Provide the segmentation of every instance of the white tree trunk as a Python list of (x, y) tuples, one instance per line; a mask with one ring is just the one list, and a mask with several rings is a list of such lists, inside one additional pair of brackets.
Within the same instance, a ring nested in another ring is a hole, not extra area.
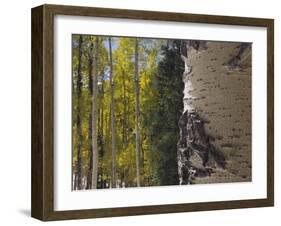
[(136, 143), (136, 173), (137, 185), (139, 188), (140, 184), (140, 141), (139, 122), (139, 81), (138, 62), (138, 41), (136, 37), (135, 44), (135, 72), (134, 76), (135, 90), (135, 125)]
[(111, 37), (110, 39), (109, 37), (109, 46), (110, 64), (110, 91), (111, 103), (110, 108), (111, 106), (111, 121), (112, 139), (112, 187), (115, 188), (116, 186), (116, 128), (115, 121), (114, 102), (114, 89), (113, 72), (112, 53)]
[(97, 127), (98, 107), (98, 56), (99, 42), (98, 37), (96, 37), (95, 44), (95, 55), (94, 59), (95, 61), (94, 72), (93, 85), (92, 112), (92, 137), (93, 157), (93, 166), (92, 185), (92, 189), (96, 189), (97, 188), (98, 174), (98, 156), (99, 158), (97, 139)]

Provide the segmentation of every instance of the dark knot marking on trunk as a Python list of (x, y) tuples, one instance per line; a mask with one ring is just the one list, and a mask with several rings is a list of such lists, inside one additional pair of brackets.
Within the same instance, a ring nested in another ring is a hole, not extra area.
[(232, 71), (234, 70), (243, 71), (243, 67), (242, 62), (244, 57), (245, 59), (247, 56), (247, 49), (248, 51), (251, 47), (251, 44), (249, 43), (243, 43), (238, 47), (239, 49), (237, 55), (236, 55), (230, 59), (227, 63), (223, 64), (223, 66), (227, 66), (228, 70)]
[[(222, 152), (217, 149), (211, 142), (211, 138), (206, 132), (204, 126), (204, 120), (201, 119), (198, 113), (194, 111), (192, 112), (185, 111), (179, 120), (180, 138), (177, 144), (178, 171), (180, 180), (179, 183), (180, 185), (185, 184), (193, 184), (196, 177), (201, 177), (210, 176), (213, 170), (212, 169), (216, 167), (216, 165), (222, 168), (225, 168), (226, 162), (225, 158)], [(196, 162), (192, 159), (196, 155), (199, 157), (200, 163)]]

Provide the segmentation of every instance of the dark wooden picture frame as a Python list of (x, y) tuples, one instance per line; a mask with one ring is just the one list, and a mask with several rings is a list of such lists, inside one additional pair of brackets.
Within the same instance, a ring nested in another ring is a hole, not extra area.
[[(117, 9), (98, 8), (52, 5), (43, 5), (32, 9), (32, 122), (32, 188), (31, 213), (32, 217), (45, 221), (57, 220), (108, 217), (134, 215), (167, 213), (210, 210), (243, 208), (273, 206), (274, 204), (274, 19), (249, 18), (222, 16), (201, 15), (163, 12), (141, 11)], [(188, 22), (214, 24), (248, 26), (263, 27), (267, 28), (267, 198), (263, 199), (255, 199), (232, 201), (225, 201), (162, 205), (96, 209), (61, 211), (54, 211), (54, 146), (53, 138), (54, 130), (54, 64), (53, 60), (54, 40), (54, 15), (89, 16), (148, 20), (163, 21)]]

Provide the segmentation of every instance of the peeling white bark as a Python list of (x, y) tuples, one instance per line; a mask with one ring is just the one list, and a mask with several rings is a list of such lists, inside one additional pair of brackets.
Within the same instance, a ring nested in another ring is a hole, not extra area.
[(189, 111), (194, 111), (194, 107), (192, 105), (192, 101), (196, 98), (190, 94), (193, 89), (192, 83), (190, 79), (190, 77), (192, 73), (192, 66), (188, 64), (188, 61), (186, 57), (182, 55), (181, 58), (183, 59), (185, 66), (185, 70), (183, 73), (183, 77), (184, 89), (183, 93), (184, 95), (183, 99), (184, 107), (184, 112), (186, 111), (191, 112)]

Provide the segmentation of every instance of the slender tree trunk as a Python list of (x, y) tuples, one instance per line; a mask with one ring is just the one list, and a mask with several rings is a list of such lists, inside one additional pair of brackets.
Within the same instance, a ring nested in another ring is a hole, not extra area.
[(107, 139), (105, 140), (107, 140), (106, 149), (109, 150), (111, 149), (110, 144), (111, 146), (111, 108), (110, 108), (108, 113), (107, 116), (107, 122), (106, 131), (106, 135)]
[(112, 53), (111, 38), (109, 38), (109, 48), (110, 66), (110, 88), (111, 106), (110, 104), (111, 112), (111, 121), (112, 139), (112, 187), (115, 188), (116, 186), (116, 128), (115, 121), (114, 102), (114, 91), (113, 72)]
[[(102, 77), (101, 89), (100, 98), (100, 103), (99, 108), (100, 112), (99, 117), (100, 125), (99, 130), (100, 146), (100, 157), (103, 158), (105, 154), (106, 149), (105, 147), (105, 143), (106, 139), (104, 136), (104, 77)], [(101, 180), (100, 185), (101, 183), (101, 188), (104, 188), (104, 177), (106, 170), (104, 165), (103, 164), (100, 166), (101, 170), (100, 177), (101, 175)]]
[(122, 131), (122, 141), (123, 147), (127, 142), (127, 112), (126, 112), (127, 110), (126, 101), (127, 103), (126, 98), (126, 85), (125, 74), (123, 70), (122, 71), (122, 78), (123, 82), (122, 80), (123, 90), (123, 114)]
[(99, 42), (98, 37), (96, 37), (95, 40), (95, 54), (94, 60), (95, 64), (94, 68), (93, 85), (93, 89), (92, 108), (92, 137), (93, 157), (93, 167), (92, 184), (92, 188), (95, 189), (97, 188), (98, 174), (98, 169), (99, 159), (97, 139), (97, 127), (98, 107), (98, 62)]
[(92, 136), (92, 115), (90, 115), (89, 118), (89, 132), (88, 130), (89, 135), (88, 139), (90, 140), (89, 149), (88, 158), (89, 164), (88, 162), (88, 167), (87, 182), (86, 189), (92, 189), (93, 170), (93, 153)]
[[(127, 102), (127, 134), (130, 128), (131, 128), (131, 124), (130, 119), (131, 110), (130, 106), (131, 102), (130, 97), (131, 99), (130, 95), (128, 95)], [(129, 136), (127, 137), (128, 139), (129, 142)]]
[(104, 77), (102, 80), (101, 94), (102, 96), (101, 95), (102, 100), (101, 105), (101, 135), (104, 141)]
[(138, 62), (138, 40), (136, 37), (135, 44), (135, 66), (134, 81), (135, 87), (134, 85), (135, 91), (135, 127), (136, 145), (136, 173), (137, 185), (139, 188), (140, 184), (140, 141), (139, 122), (139, 81)]
[[(89, 125), (88, 133), (89, 145), (88, 160), (89, 158), (88, 169), (87, 182), (86, 189), (91, 189), (92, 187), (92, 180), (93, 162), (93, 154), (92, 135), (92, 112), (90, 109), (89, 114)], [(92, 108), (93, 89), (93, 77), (92, 73), (93, 65), (93, 44), (92, 42), (90, 48), (89, 65), (89, 69), (88, 88), (89, 94), (91, 101), (91, 106)]]
[[(110, 111), (106, 111), (105, 109), (104, 114), (104, 149), (106, 153), (109, 149), (110, 151), (110, 125), (109, 127), (110, 121)], [(108, 178), (110, 174), (110, 172), (108, 168), (105, 168), (104, 173), (105, 178)], [(105, 181), (103, 181), (103, 185), (105, 189)]]
[(73, 181), (74, 179), (73, 186), (73, 190), (77, 190), (77, 177), (76, 172), (73, 176)]
[(82, 149), (82, 131), (81, 124), (82, 126), (81, 111), (81, 99), (82, 75), (82, 49), (83, 39), (81, 35), (80, 35), (79, 39), (78, 52), (78, 62), (77, 81), (77, 128), (78, 142), (77, 149), (78, 147), (77, 154), (77, 188), (78, 190), (82, 189)]

